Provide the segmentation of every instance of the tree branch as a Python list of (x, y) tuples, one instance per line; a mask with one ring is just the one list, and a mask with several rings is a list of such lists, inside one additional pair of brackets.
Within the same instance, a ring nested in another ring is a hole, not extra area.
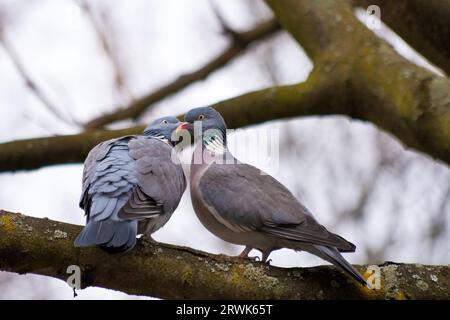
[[(110, 255), (97, 248), (78, 249), (73, 246), (73, 241), (82, 227), (46, 219), (41, 219), (4, 211), (0, 211), (0, 269), (21, 274), (30, 273), (48, 276), (63, 280), (68, 279), (67, 266), (78, 265), (82, 271), (82, 287), (94, 286), (122, 291), (131, 294), (144, 295), (163, 298), (209, 299), (356, 299), (450, 299), (450, 266), (429, 266), (389, 263), (381, 266), (381, 290), (370, 290), (361, 286), (333, 266), (324, 266), (309, 268), (282, 268), (270, 266), (250, 260), (210, 254), (188, 248), (162, 244), (155, 244), (140, 240), (132, 251), (124, 254)], [(362, 272), (367, 269), (363, 266), (355, 266)]]
[[(342, 66), (336, 66), (332, 73), (326, 72), (328, 65), (317, 66), (306, 82), (297, 85), (275, 87), (253, 92), (228, 100), (217, 103), (213, 107), (223, 114), (225, 120), (230, 128), (236, 128), (284, 118), (313, 115), (332, 115), (339, 114), (372, 122), (379, 127), (397, 136), (405, 145), (425, 152), (450, 164), (450, 111), (447, 99), (450, 86), (447, 80), (436, 77), (427, 81), (416, 81), (415, 76), (425, 71), (416, 67), (407, 66), (414, 74), (408, 80), (400, 79), (395, 72), (404, 67), (404, 62), (396, 62), (392, 72), (372, 71), (375, 75), (373, 80), (381, 83), (377, 87), (364, 87), (362, 82), (355, 82), (347, 78)], [(0, 172), (33, 169), (48, 165), (66, 163), (82, 162), (91, 148), (100, 142), (117, 136), (140, 133), (144, 127), (138, 126), (122, 130), (100, 131), (87, 132), (75, 135), (40, 138), (14, 141), (0, 144)], [(385, 81), (395, 84), (396, 89), (387, 87), (376, 76), (381, 76), (382, 72)]]
[(450, 44), (444, 39), (450, 39), (450, 1), (434, 0), (423, 1), (419, 0), (398, 0), (394, 1), (384, 0), (353, 0), (354, 5), (364, 7), (371, 5), (378, 5), (381, 10), (381, 19), (387, 24), (407, 42), (430, 61), (450, 75)]
[[(380, 128), (396, 136), (403, 144), (450, 164), (450, 81), (414, 65), (400, 56), (385, 42), (374, 35), (357, 20), (348, 1), (299, 0), (268, 1), (281, 21), (297, 40), (305, 44), (305, 49), (314, 58), (315, 68), (306, 82), (297, 85), (275, 87), (250, 93), (213, 105), (223, 116), (230, 128), (236, 128), (272, 120), (298, 116), (339, 114), (371, 122)], [(110, 131), (96, 131), (77, 135), (16, 141), (0, 144), (0, 171), (32, 169), (51, 164), (81, 162), (93, 146), (103, 140), (120, 135), (141, 132), (143, 127), (134, 127), (126, 130)]]
[(351, 117), (369, 121), (399, 138), (407, 146), (422, 151), (449, 164), (450, 160), (450, 81), (415, 65), (398, 55), (394, 49), (367, 29), (355, 16), (349, 1), (305, 0), (266, 0), (283, 26), (305, 49), (314, 61), (315, 67), (320, 69), (324, 77), (336, 77), (335, 83), (337, 95), (334, 100), (328, 100), (328, 105), (338, 104), (346, 109), (338, 111)]
[(183, 89), (189, 85), (195, 82), (205, 78), (214, 71), (222, 67), (245, 51), (248, 45), (254, 42), (261, 40), (279, 30), (279, 25), (274, 19), (257, 25), (254, 29), (244, 32), (234, 33), (231, 44), (221, 53), (209, 62), (196, 71), (181, 76), (173, 82), (135, 101), (129, 106), (123, 109), (115, 110), (113, 112), (105, 114), (90, 121), (85, 126), (85, 128), (91, 130), (100, 128), (108, 124), (113, 122), (130, 118), (136, 119), (153, 104)]
[(118, 94), (123, 98), (128, 99), (132, 98), (132, 95), (126, 83), (123, 69), (121, 65), (119, 57), (112, 44), (109, 36), (107, 36), (113, 32), (107, 32), (104, 30), (107, 19), (106, 18), (106, 12), (99, 16), (103, 17), (103, 21), (98, 21), (89, 2), (85, 0), (78, 0), (76, 2), (85, 15), (87, 19), (91, 25), (100, 43), (102, 49), (112, 68), (114, 81), (115, 86)]
[[(321, 107), (326, 106), (323, 99), (325, 90), (312, 76), (307, 82), (297, 85), (272, 88), (246, 94), (242, 96), (215, 104), (214, 107), (221, 112), (230, 129), (272, 120), (273, 119), (291, 117), (299, 115), (312, 114), (319, 111)], [(129, 134), (142, 133), (144, 126), (137, 126), (130, 129), (86, 132), (74, 135), (39, 138), (14, 141), (0, 144), (0, 172), (7, 171), (35, 169), (48, 165), (67, 163), (82, 162), (91, 148), (100, 142), (111, 138)]]
[(2, 26), (0, 26), (0, 44), (2, 44), (6, 54), (9, 58), (25, 85), (30, 91), (41, 103), (53, 116), (65, 123), (71, 125), (78, 125), (74, 120), (69, 118), (65, 116), (61, 110), (55, 105), (51, 101), (37, 83), (30, 75), (26, 68), (13, 47), (2, 30)]
[(112, 131), (102, 131), (86, 132), (79, 134), (63, 136), (57, 136), (19, 140), (0, 144), (0, 172), (5, 171), (11, 171), (27, 169), (36, 169), (46, 165), (82, 162), (92, 147), (101, 142), (119, 136), (138, 133), (143, 131), (144, 126)]

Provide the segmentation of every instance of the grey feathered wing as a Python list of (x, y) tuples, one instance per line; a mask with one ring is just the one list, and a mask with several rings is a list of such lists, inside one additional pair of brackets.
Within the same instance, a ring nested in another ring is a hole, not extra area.
[(272, 236), (294, 241), (311, 244), (322, 245), (336, 248), (342, 252), (351, 252), (355, 251), (355, 246), (341, 237), (329, 231), (317, 222), (309, 211), (292, 195), (290, 191), (275, 179), (267, 174), (262, 174), (260, 170), (247, 164), (212, 164), (203, 175), (199, 183), (199, 187), (206, 202), (216, 209), (218, 215), (217, 220), (235, 232), (254, 231), (265, 233)]
[[(336, 234), (330, 232), (316, 221), (312, 215), (284, 186), (271, 176), (264, 174), (258, 169), (249, 165), (239, 163), (237, 164), (212, 164), (201, 177), (198, 187), (204, 200), (216, 210), (211, 212), (220, 223), (235, 232), (255, 231), (290, 241), (293, 249), (302, 248), (340, 267), (351, 275), (359, 282), (365, 286), (366, 281), (353, 266), (344, 259), (340, 252), (352, 252), (356, 249), (354, 245)], [(296, 247), (295, 243), (304, 245)]]
[(136, 241), (137, 221), (124, 221), (118, 217), (118, 212), (126, 203), (137, 182), (135, 175), (135, 161), (128, 155), (128, 142), (136, 136), (127, 136), (116, 139), (112, 139), (101, 143), (92, 149), (86, 159), (83, 172), (82, 191), (80, 202), (80, 207), (85, 210), (86, 218), (86, 225), (75, 241), (75, 246), (80, 247), (98, 245), (110, 252), (124, 251), (134, 247)]
[[(138, 226), (144, 232), (149, 230), (153, 232), (164, 224), (178, 204), (185, 187), (184, 174), (182, 182), (167, 182), (171, 175), (178, 178), (179, 171), (169, 172), (172, 168), (170, 164), (164, 165), (170, 155), (171, 147), (162, 141), (139, 136), (128, 136), (106, 141), (96, 146), (89, 154), (86, 160), (83, 175), (83, 186), (80, 207), (86, 211), (86, 226), (75, 241), (75, 246), (84, 246), (99, 245), (109, 251), (123, 251), (131, 249), (135, 245)], [(167, 196), (171, 191), (173, 195)]]

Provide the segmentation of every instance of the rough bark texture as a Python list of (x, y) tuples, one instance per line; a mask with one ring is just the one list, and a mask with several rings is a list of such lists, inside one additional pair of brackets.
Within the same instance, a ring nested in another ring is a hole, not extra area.
[[(370, 290), (360, 285), (332, 266), (322, 266), (310, 268), (282, 268), (270, 266), (249, 260), (210, 254), (188, 248), (140, 241), (132, 251), (124, 254), (110, 255), (97, 248), (79, 249), (73, 247), (73, 241), (82, 227), (50, 220), (30, 217), (16, 213), (0, 211), (0, 270), (15, 272), (22, 274), (31, 273), (48, 276), (64, 280), (68, 278), (67, 267), (71, 265), (79, 265), (82, 271), (82, 287), (95, 286), (118, 290), (131, 294), (144, 295), (163, 298), (212, 299), (450, 299), (450, 267), (388, 263), (381, 265), (381, 288), (377, 290)], [(355, 266), (363, 273), (367, 266)]]
[(307, 0), (266, 0), (275, 13), (281, 24), (302, 45), (313, 60), (322, 77), (335, 78), (335, 88), (327, 104), (330, 109), (337, 107), (337, 112), (371, 122), (396, 136), (407, 146), (425, 152), (433, 157), (450, 163), (450, 81), (415, 65), (398, 55), (392, 47), (377, 37), (358, 21), (354, 14), (349, 1)]
[(271, 35), (280, 29), (279, 25), (274, 19), (260, 24), (253, 29), (245, 32), (236, 33), (232, 33), (232, 42), (224, 51), (199, 69), (191, 73), (183, 75), (173, 82), (135, 101), (129, 106), (98, 117), (88, 122), (84, 128), (91, 130), (100, 128), (110, 123), (117, 121), (131, 118), (135, 119), (148, 110), (149, 106), (175, 93), (180, 91), (189, 85), (195, 82), (205, 78), (214, 71), (222, 67), (245, 51), (250, 44), (263, 39)]
[(450, 39), (450, 1), (448, 0), (387, 0), (353, 0), (354, 5), (360, 6), (366, 8), (370, 5), (378, 5), (381, 10), (381, 20), (387, 24), (407, 42), (425, 57), (443, 70), (448, 76), (450, 73), (450, 42), (447, 40)]

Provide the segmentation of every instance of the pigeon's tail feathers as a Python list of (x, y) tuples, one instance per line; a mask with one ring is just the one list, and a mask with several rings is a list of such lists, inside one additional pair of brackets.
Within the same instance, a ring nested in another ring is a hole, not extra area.
[(345, 271), (358, 281), (358, 282), (366, 287), (367, 283), (363, 276), (344, 258), (336, 248), (318, 245), (314, 245), (308, 251), (313, 254), (314, 254), (331, 263), (339, 267)]
[(75, 247), (85, 247), (98, 245), (104, 250), (110, 253), (115, 253), (127, 251), (133, 248), (136, 244), (137, 226), (137, 221), (120, 221), (105, 220), (101, 221), (89, 221), (74, 242)]

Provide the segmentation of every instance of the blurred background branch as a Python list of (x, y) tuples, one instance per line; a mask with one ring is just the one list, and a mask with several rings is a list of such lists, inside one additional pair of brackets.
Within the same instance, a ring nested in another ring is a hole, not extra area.
[(98, 15), (95, 14), (88, 1), (84, 0), (76, 0), (76, 2), (80, 7), (91, 25), (100, 43), (105, 55), (110, 62), (113, 72), (114, 83), (121, 100), (125, 102), (133, 100), (132, 94), (126, 83), (123, 67), (121, 63), (118, 55), (111, 41), (111, 36), (113, 32), (107, 28), (108, 24), (108, 14), (105, 10)]
[(6, 33), (5, 26), (1, 23), (3, 23), (2, 15), (6, 15), (5, 14), (0, 7), (0, 43), (3, 47), (4, 51), (8, 56), (11, 62), (14, 66), (17, 72), (22, 79), (24, 83), (27, 88), (55, 118), (67, 124), (76, 126), (80, 125), (71, 117), (65, 115), (58, 106), (54, 105), (38, 84), (32, 77), (19, 56), (16, 52)]
[[(164, 86), (153, 92), (133, 101), (128, 107), (105, 114), (86, 123), (85, 128), (89, 130), (97, 129), (113, 122), (130, 118), (136, 119), (151, 107), (151, 105), (181, 90), (195, 82), (203, 79), (216, 70), (222, 67), (245, 51), (246, 47), (254, 42), (259, 41), (279, 30), (279, 24), (274, 20), (270, 20), (262, 23), (251, 30), (243, 32), (232, 32), (231, 42), (227, 48), (221, 53), (210, 61), (197, 70), (193, 72), (179, 76), (176, 80)], [(231, 31), (224, 30), (227, 34)]]
[[(240, 127), (293, 116), (341, 114), (368, 121), (395, 135), (407, 146), (424, 152), (450, 164), (450, 82), (410, 63), (374, 36), (357, 20), (350, 8), (339, 3), (335, 5), (321, 6), (316, 3), (308, 6), (308, 1), (274, 2), (274, 10), (288, 30), (292, 30), (294, 36), (307, 50), (317, 62), (311, 78), (303, 84), (267, 89), (218, 103), (214, 105), (222, 113), (230, 128)], [(105, 137), (113, 137), (115, 133), (111, 131), (105, 134), (97, 133), (94, 139), (85, 139), (85, 133), (81, 142), (78, 136), (45, 138), (45, 147), (37, 140), (6, 143), (1, 145), (0, 171), (30, 169), (49, 164), (76, 162), (82, 161), (88, 150)], [(239, 53), (250, 43), (278, 29), (275, 21), (269, 21), (250, 31), (236, 34), (232, 45), (224, 53), (196, 72), (182, 76), (172, 84), (134, 102), (131, 106), (93, 120), (86, 126), (91, 129), (100, 127), (107, 123), (128, 118), (135, 118), (145, 111), (150, 103), (155, 102), (205, 76), (228, 61)], [(322, 19), (309, 19), (310, 10), (320, 10)], [(305, 18), (301, 19), (289, 15), (293, 10)], [(347, 29), (337, 28), (336, 23), (345, 24)], [(321, 30), (319, 35), (304, 30)], [(22, 145), (27, 145), (26, 153), (21, 153)], [(126, 132), (138, 133), (137, 127)], [(71, 146), (67, 152), (61, 152), (61, 147), (68, 150), (67, 145)], [(334, 43), (325, 39), (340, 39)], [(357, 53), (362, 50), (366, 53), (362, 56)], [(391, 83), (387, 87), (380, 81)], [(56, 160), (51, 157), (52, 153), (57, 155)], [(336, 15), (341, 17), (339, 21), (335, 20)], [(409, 74), (399, 78), (398, 74)], [(389, 72), (385, 71), (388, 64)], [(46, 155), (39, 158), (38, 154)]]

